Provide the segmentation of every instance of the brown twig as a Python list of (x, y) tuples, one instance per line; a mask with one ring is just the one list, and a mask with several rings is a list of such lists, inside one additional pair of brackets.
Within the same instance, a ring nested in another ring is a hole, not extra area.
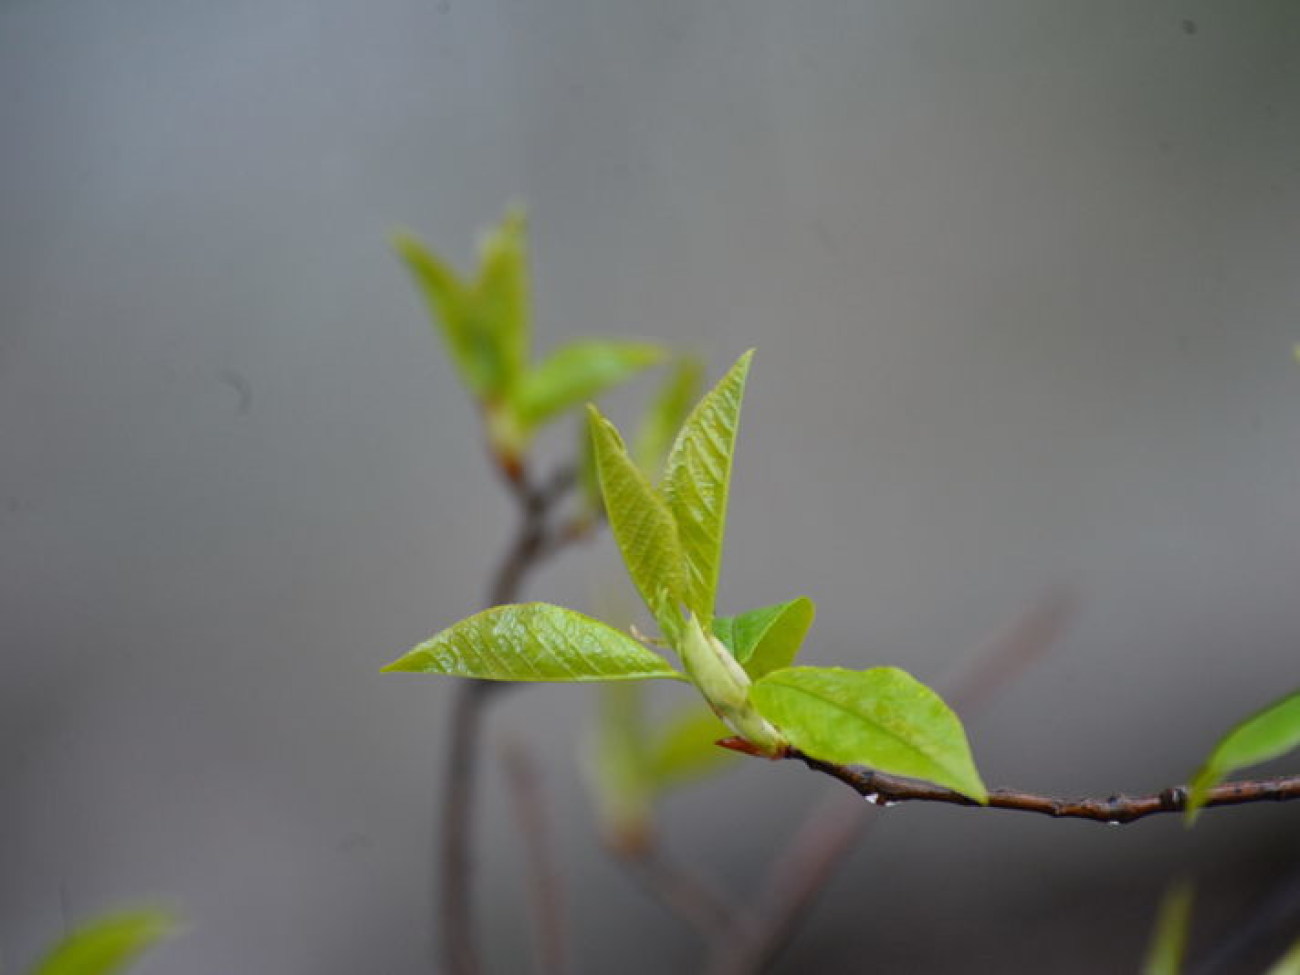
[[(1137, 796), (1114, 795), (1104, 799), (1089, 798), (1069, 799), (1045, 796), (1009, 789), (998, 789), (989, 791), (987, 807), (1042, 814), (1055, 818), (1077, 818), (1116, 825), (1129, 823), (1155, 814), (1180, 812), (1186, 809), (1189, 792), (1187, 786), (1174, 786), (1153, 795)], [(878, 805), (922, 801), (979, 807), (976, 801), (945, 787), (854, 766), (845, 766), (816, 759), (792, 749), (785, 757), (802, 761), (811, 769), (834, 777)], [(1285, 776), (1267, 779), (1224, 783), (1209, 790), (1204, 806), (1213, 807), (1271, 801), (1300, 800), (1300, 776)]]
[[(748, 936), (743, 932), (725, 932), (716, 940), (709, 968), (712, 975), (746, 975), (763, 970), (789, 942), (820, 893), (875, 820), (873, 805), (846, 803), (842, 796), (833, 796), (807, 816), (784, 852), (775, 859), (760, 895), (761, 921)], [(996, 635), (973, 653), (960, 677), (940, 681), (950, 687), (945, 696), (949, 702), (958, 711), (973, 711), (1040, 658), (1059, 635), (1072, 609), (1072, 600), (1066, 591), (1055, 588), (1039, 599), (1006, 630)]]
[(532, 754), (517, 738), (511, 737), (501, 744), (502, 762), (520, 832), (526, 847), (533, 914), (538, 946), (537, 970), (545, 975), (561, 975), (568, 970), (562, 885), (550, 840), (551, 836), (541, 789), (541, 776)]
[[(473, 845), (472, 814), (476, 785), (476, 773), (485, 702), (508, 684), (477, 680), (459, 681), (453, 704), (447, 758), (443, 777), (441, 826), (436, 841), (438, 855), (436, 900), (439, 904), (438, 924), (443, 968), (448, 975), (476, 975), (481, 969), (474, 922), (471, 854)], [(524, 468), (502, 468), (504, 481), (517, 503), (521, 515), (515, 538), (497, 568), (488, 591), (487, 606), (517, 602), (526, 577), (546, 559), (583, 536), (564, 527), (554, 531), (548, 524), (554, 511), (577, 481), (572, 467), (561, 468), (548, 482), (534, 487)]]

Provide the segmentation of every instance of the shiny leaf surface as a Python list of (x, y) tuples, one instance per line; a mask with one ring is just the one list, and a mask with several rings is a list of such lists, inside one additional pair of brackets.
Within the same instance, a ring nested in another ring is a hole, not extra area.
[(684, 559), (675, 522), (666, 504), (629, 456), (615, 427), (593, 406), (589, 408), (589, 423), (596, 466), (609, 523), (632, 580), (653, 614), (658, 618), (661, 608), (660, 592), (665, 591), (678, 600), (682, 591)]
[(796, 667), (772, 672), (755, 682), (750, 693), (760, 712), (783, 732), (795, 747), (811, 756), (834, 763), (863, 765), (884, 772), (931, 781), (984, 803), (988, 795), (974, 764), (963, 727), (957, 717), (934, 692), (903, 671), (892, 667), (879, 667), (863, 671), (829, 668)]
[(711, 626), (721, 563), (733, 455), (744, 391), (753, 351), (746, 352), (688, 416), (671, 449), (660, 488), (678, 526), (681, 548), (687, 562), (683, 602), (699, 617), (705, 627)]
[(754, 610), (732, 617), (717, 617), (714, 621), (714, 633), (730, 650), (753, 680), (774, 670), (789, 667), (797, 656), (815, 616), (815, 604), (806, 597), (799, 597), (788, 602)]
[(491, 680), (524, 681), (590, 681), (682, 677), (667, 662), (621, 631), (569, 609), (543, 603), (527, 603), (495, 607), (465, 619), (444, 630), (383, 669), (389, 671), (442, 674)]

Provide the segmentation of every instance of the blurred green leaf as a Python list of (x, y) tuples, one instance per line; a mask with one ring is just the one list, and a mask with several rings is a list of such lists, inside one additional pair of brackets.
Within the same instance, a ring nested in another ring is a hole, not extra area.
[(722, 554), (732, 461), (744, 391), (753, 351), (746, 352), (691, 412), (671, 448), (660, 488), (677, 524), (681, 549), (687, 562), (683, 601), (707, 629), (712, 623)]
[(1266, 975), (1300, 975), (1300, 941), (1298, 941), (1269, 969)]
[(1187, 822), (1192, 824), (1205, 803), (1209, 790), (1234, 771), (1279, 757), (1300, 746), (1300, 692), (1294, 692), (1289, 696), (1277, 701), (1239, 724), (1224, 736), (1192, 779), (1186, 811)]
[(675, 437), (698, 396), (703, 377), (703, 365), (696, 357), (682, 356), (678, 360), (643, 417), (634, 441), (632, 454), (638, 466), (650, 477), (656, 476)]
[(471, 330), (469, 309), (472, 299), (469, 289), (452, 268), (411, 234), (400, 232), (393, 235), (392, 244), (406, 264), (427, 304), (431, 317), (441, 332), (451, 358), (465, 385), (476, 395), (482, 396), (490, 384), (490, 363), (483, 359)]
[(799, 597), (788, 602), (749, 611), (733, 617), (717, 617), (714, 621), (714, 633), (730, 650), (752, 679), (757, 679), (774, 670), (790, 667), (797, 655), (815, 616), (815, 605), (808, 597)]
[(618, 849), (628, 852), (643, 849), (649, 841), (653, 821), (652, 806), (654, 787), (652, 780), (643, 710), (643, 690), (637, 683), (623, 682), (608, 685), (601, 689), (597, 726), (589, 777), (596, 793), (600, 821), (607, 840)]
[(684, 679), (667, 662), (621, 631), (576, 612), (546, 603), (528, 603), (493, 607), (450, 626), (382, 670), (442, 674), (493, 680), (522, 681), (593, 681), (656, 678)]
[(480, 246), (481, 269), (468, 310), (470, 329), (482, 356), (490, 365), (491, 383), (486, 392), (511, 401), (527, 367), (531, 339), (530, 296), (525, 214), (520, 208), (508, 212), (501, 225), (485, 235)]
[(1182, 970), (1188, 941), (1193, 899), (1193, 887), (1185, 881), (1171, 885), (1163, 897), (1143, 968), (1143, 975), (1178, 975)]
[(927, 780), (946, 787), (982, 803), (987, 801), (987, 793), (974, 764), (961, 721), (934, 692), (897, 667), (878, 667), (863, 671), (829, 668), (796, 667), (772, 672), (755, 682), (750, 693), (761, 714), (778, 727), (796, 748), (815, 758), (836, 763), (864, 765), (883, 772)]
[(541, 426), (560, 413), (597, 396), (606, 390), (625, 381), (642, 369), (660, 362), (666, 354), (661, 347), (644, 343), (607, 340), (583, 340), (566, 344), (555, 351), (527, 374), (518, 390), (517, 407), (521, 421), (527, 429)]
[(632, 580), (652, 613), (659, 619), (661, 608), (660, 592), (666, 591), (673, 599), (679, 599), (683, 586), (682, 571), (684, 562), (675, 522), (666, 504), (631, 460), (616, 429), (594, 406), (589, 406), (589, 422), (594, 453), (608, 520)]
[(732, 732), (712, 711), (697, 702), (680, 711), (667, 722), (664, 730), (651, 748), (648, 760), (650, 777), (659, 789), (668, 789), (710, 774), (738, 758), (736, 753), (717, 746), (717, 741), (731, 736)]
[(34, 975), (111, 975), (121, 971), (142, 953), (175, 930), (176, 922), (171, 915), (156, 910), (138, 910), (115, 913), (86, 923), (56, 945), (35, 970)]

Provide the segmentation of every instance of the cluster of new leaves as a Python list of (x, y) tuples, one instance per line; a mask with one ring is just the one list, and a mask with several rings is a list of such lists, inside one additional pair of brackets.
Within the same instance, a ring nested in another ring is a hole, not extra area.
[(53, 947), (35, 969), (32, 975), (114, 975), (125, 970), (142, 953), (175, 930), (176, 922), (169, 914), (155, 910), (143, 909), (110, 914), (92, 921), (75, 930)]
[(688, 680), (749, 751), (774, 758), (799, 753), (834, 763), (857, 764), (938, 783), (981, 802), (987, 797), (959, 720), (933, 692), (899, 669), (882, 666), (863, 671), (793, 666), (814, 614), (806, 597), (728, 617), (715, 614), (734, 447), (751, 356), (747, 352), (691, 412), (674, 439), (658, 484), (654, 484), (628, 452), (616, 428), (593, 407), (589, 407), (591, 446), (607, 517), (631, 578), (669, 646), (683, 665), (680, 671), (634, 636), (568, 609), (543, 603), (497, 606), (448, 627), (385, 669), (515, 681)]
[(531, 311), (526, 224), (522, 211), (515, 210), (480, 241), (478, 274), (471, 279), (460, 276), (450, 265), (410, 234), (398, 233), (393, 244), (404, 259), (422, 293), (461, 378), (483, 409), (491, 448), (505, 470), (516, 471), (535, 432), (558, 416), (666, 358), (663, 348), (642, 342), (610, 340), (578, 340), (562, 346), (537, 363), (531, 362)]

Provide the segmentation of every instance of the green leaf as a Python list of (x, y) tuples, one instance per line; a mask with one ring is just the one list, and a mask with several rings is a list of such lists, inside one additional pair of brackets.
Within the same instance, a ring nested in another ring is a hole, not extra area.
[(859, 671), (834, 668), (795, 667), (769, 673), (753, 684), (750, 694), (757, 707), (801, 751), (821, 760), (842, 764), (858, 764), (889, 773), (932, 781), (982, 803), (988, 795), (974, 764), (960, 720), (935, 693), (902, 670), (888, 666)]
[(483, 357), (471, 332), (469, 309), (472, 299), (469, 289), (452, 268), (410, 233), (398, 232), (391, 238), (394, 248), (404, 260), (428, 307), (430, 315), (440, 330), (453, 363), (467, 387), (477, 395), (482, 395), (490, 384), (491, 363)]
[(54, 948), (36, 968), (34, 975), (111, 975), (122, 970), (142, 953), (175, 930), (176, 922), (172, 916), (158, 910), (138, 910), (111, 914), (87, 923), (68, 936)]
[(420, 645), (382, 670), (441, 674), (504, 681), (594, 681), (657, 678), (683, 679), (668, 663), (627, 634), (572, 610), (544, 603), (497, 606), (460, 621)]
[(567, 409), (593, 398), (633, 376), (639, 371), (662, 360), (665, 353), (661, 347), (645, 343), (604, 340), (584, 340), (570, 343), (558, 349), (527, 374), (518, 391), (516, 403), (522, 423), (529, 428), (540, 426)]
[(703, 375), (703, 364), (696, 357), (684, 356), (679, 359), (643, 417), (633, 444), (632, 457), (649, 478), (655, 476), (662, 464), (675, 435), (681, 427), (692, 405), (698, 397)]
[(1269, 969), (1266, 975), (1300, 975), (1300, 941), (1298, 941)]
[(799, 597), (791, 601), (750, 611), (733, 617), (717, 617), (714, 621), (714, 633), (730, 650), (753, 680), (771, 671), (788, 667), (792, 664), (814, 619), (816, 606), (808, 597)]
[(589, 423), (596, 463), (608, 520), (632, 580), (652, 613), (659, 619), (662, 609), (660, 593), (666, 591), (672, 599), (679, 599), (683, 588), (683, 556), (674, 519), (666, 504), (631, 460), (616, 429), (594, 406), (589, 406)]
[(530, 296), (526, 238), (526, 220), (522, 210), (514, 209), (508, 213), (500, 226), (487, 234), (480, 244), (481, 269), (468, 308), (469, 330), (481, 355), (489, 363), (490, 383), (485, 392), (509, 399), (523, 377), (527, 364), (531, 339)]
[(736, 753), (717, 746), (717, 741), (731, 736), (732, 732), (712, 711), (696, 703), (684, 709), (669, 721), (665, 731), (652, 747), (648, 760), (650, 776), (659, 789), (673, 788), (689, 781), (709, 775), (738, 757)]
[(753, 350), (746, 352), (693, 410), (680, 431), (669, 454), (661, 490), (676, 521), (687, 568), (683, 600), (706, 628), (711, 627), (720, 569), (733, 453), (746, 381)]
[(1188, 939), (1193, 901), (1193, 889), (1189, 883), (1179, 882), (1170, 887), (1163, 898), (1143, 969), (1143, 975), (1178, 975), (1182, 971)]
[(641, 685), (623, 682), (606, 685), (600, 695), (597, 730), (588, 766), (588, 779), (596, 794), (600, 821), (607, 840), (617, 848), (628, 852), (643, 849), (649, 841), (652, 828), (652, 801), (654, 792), (643, 713), (643, 697)]
[(1205, 803), (1209, 790), (1234, 771), (1279, 757), (1300, 746), (1300, 690), (1278, 701), (1239, 724), (1223, 737), (1192, 780), (1186, 810), (1187, 822), (1192, 823)]

